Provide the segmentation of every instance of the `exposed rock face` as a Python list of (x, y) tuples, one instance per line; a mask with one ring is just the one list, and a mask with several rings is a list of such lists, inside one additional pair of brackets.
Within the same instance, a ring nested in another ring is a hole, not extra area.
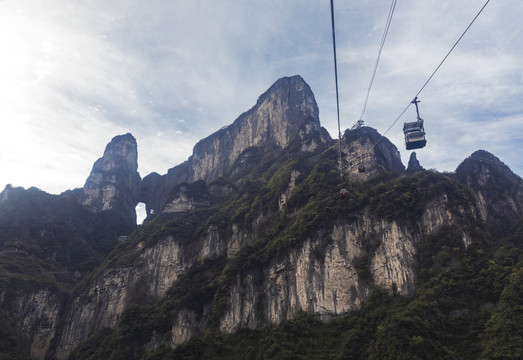
[(259, 98), (255, 106), (241, 115), (230, 125), (223, 128), (197, 143), (193, 150), (193, 155), (184, 163), (169, 170), (168, 174), (161, 177), (155, 175), (146, 177), (142, 185), (141, 200), (146, 203), (148, 209), (162, 210), (165, 205), (163, 202), (173, 187), (183, 182), (192, 183), (198, 180), (203, 180), (208, 183), (221, 176), (233, 177), (239, 174), (245, 167), (255, 165), (275, 151), (288, 147), (294, 140), (298, 146), (297, 151), (305, 152), (312, 151), (321, 146), (328, 147), (332, 141), (327, 131), (320, 126), (318, 107), (310, 87), (300, 76), (280, 78)]
[[(467, 224), (462, 223), (464, 217), (475, 219), (478, 207), (483, 220), (506, 215), (515, 218), (523, 215), (523, 190), (520, 179), (495, 157), (485, 152), (476, 152), (457, 169), (456, 176), (476, 194), (477, 203), (457, 207), (449, 205), (449, 194), (443, 192), (424, 202), (418, 220), (397, 221), (371, 214), (370, 207), (363, 204), (348, 218), (336, 218), (336, 223), (315, 229), (312, 235), (298, 239), (275, 256), (232, 276), (233, 281), (224, 288), (227, 305), (223, 312), (213, 313), (213, 303), (205, 303), (201, 312), (186, 308), (177, 309), (169, 335), (155, 333), (148, 346), (153, 349), (166, 340), (173, 347), (207, 331), (212, 318), (223, 333), (229, 334), (242, 327), (256, 328), (292, 318), (301, 310), (326, 320), (360, 307), (376, 284), (404, 295), (413, 294), (417, 280), (419, 243), (444, 226), (453, 225), (461, 232), (464, 246), (472, 244)], [(167, 219), (186, 219), (177, 214), (211, 206), (214, 197), (223, 198), (237, 191), (235, 179), (240, 179), (245, 170), (285, 149), (288, 154), (300, 154), (332, 146), (332, 140), (319, 124), (317, 106), (309, 87), (299, 76), (278, 80), (258, 101), (256, 105), (233, 123), (198, 143), (188, 161), (170, 170), (167, 175), (151, 174), (141, 181), (137, 169), (137, 149), (135, 139), (129, 134), (115, 137), (107, 147), (102, 158), (97, 161), (80, 195), (81, 203), (93, 212), (117, 210), (132, 222), (135, 218), (134, 207), (139, 200)], [(298, 170), (291, 168), (287, 182), (279, 186), (270, 210), (263, 208), (243, 222), (220, 219), (219, 225), (208, 223), (206, 229), (200, 228), (197, 238), (184, 238), (170, 228), (149, 228), (123, 246), (122, 258), (112, 258), (64, 304), (53, 292), (46, 289), (29, 292), (9, 299), (11, 318), (22, 338), (30, 343), (32, 356), (42, 360), (53, 339), (54, 357), (65, 360), (73, 349), (103, 328), (115, 328), (127, 306), (132, 303), (158, 300), (167, 293), (172, 284), (192, 265), (205, 258), (224, 256), (232, 263), (246, 245), (255, 245), (262, 226), (270, 226), (267, 211), (293, 218), (302, 208), (296, 208), (294, 213), (285, 213), (293, 192), (298, 186), (306, 166)], [(387, 173), (404, 174), (404, 167), (396, 147), (372, 128), (362, 127), (346, 133), (342, 140), (342, 165), (349, 180), (357, 182), (372, 181)], [(423, 169), (412, 153), (407, 173)], [(14, 188), (8, 187), (0, 196), (0, 205), (14, 195)], [(0, 305), (4, 306), (7, 291), (0, 285)]]
[(483, 149), (475, 152), (461, 163), (456, 170), (456, 175), (458, 179), (469, 187), (476, 195), (481, 216), (484, 221), (499, 220), (506, 218), (519, 217), (523, 215), (523, 180), (515, 174), (502, 162), (496, 157)]
[(30, 357), (37, 359), (44, 359), (46, 353), (55, 334), (58, 325), (62, 301), (53, 293), (49, 289), (44, 289), (39, 291), (28, 293), (21, 296), (15, 300), (12, 315), (17, 321), (17, 327), (24, 338), (30, 340)]
[[(189, 182), (200, 180), (209, 181), (225, 174), (236, 166), (237, 162), (245, 152), (251, 148), (263, 148), (264, 152), (275, 149), (282, 149), (295, 139), (300, 131), (311, 132), (320, 130), (318, 108), (311, 89), (299, 75), (293, 77), (280, 79), (259, 98), (256, 105), (237, 119), (233, 124), (224, 128), (196, 144), (190, 162), (190, 167), (188, 177)], [(311, 129), (305, 129), (305, 124)]]
[[(339, 224), (324, 235), (320, 231), (317, 236), (309, 239), (298, 249), (291, 250), (287, 256), (272, 261), (270, 265), (256, 272), (238, 275), (237, 282), (231, 287), (228, 300), (229, 307), (220, 324), (220, 330), (225, 333), (232, 333), (240, 327), (256, 328), (266, 323), (277, 324), (283, 320), (292, 318), (300, 311), (306, 311), (326, 320), (343, 313), (359, 308), (370, 292), (373, 285), (377, 284), (391, 291), (395, 289), (402, 295), (411, 294), (415, 288), (417, 266), (417, 244), (421, 238), (444, 225), (454, 224), (456, 219), (449, 209), (445, 194), (441, 199), (435, 199), (424, 211), (421, 222), (416, 226), (389, 221), (364, 214), (356, 222)], [(362, 267), (368, 267), (370, 278), (362, 277)], [(463, 230), (464, 241), (467, 245), (469, 235)], [(360, 263), (362, 258), (371, 259), (365, 264)]]
[(211, 206), (210, 196), (204, 182), (199, 182), (190, 185), (188, 184), (182, 184), (175, 187), (167, 200), (162, 212), (167, 213), (172, 213), (185, 212), (201, 208), (205, 208)]
[(412, 152), (409, 159), (408, 166), (406, 172), (407, 175), (412, 175), (417, 172), (425, 170), (420, 164), (418, 160), (417, 161), (416, 153), (414, 152)]
[[(449, 207), (447, 195), (443, 194), (427, 204), (420, 222), (416, 224), (401, 223), (373, 217), (364, 211), (357, 220), (350, 222), (341, 222), (330, 229), (319, 230), (315, 236), (307, 239), (298, 247), (292, 249), (284, 256), (274, 259), (266, 266), (247, 273), (238, 274), (235, 283), (230, 287), (227, 301), (228, 307), (220, 321), (219, 328), (225, 333), (231, 333), (241, 327), (257, 328), (266, 324), (276, 324), (283, 320), (292, 318), (300, 311), (306, 311), (326, 320), (361, 306), (376, 283), (389, 290), (395, 289), (401, 294), (411, 294), (416, 285), (417, 254), (416, 245), (422, 237), (445, 225), (456, 223), (456, 218)], [(231, 257), (254, 236), (233, 224), (233, 230), (229, 237), (222, 237), (217, 229), (210, 226), (203, 242), (182, 245), (180, 240), (170, 236), (147, 248), (140, 242), (133, 251), (139, 254), (132, 267), (107, 269), (77, 296), (73, 299), (66, 314), (62, 333), (56, 353), (57, 358), (64, 359), (74, 347), (102, 328), (115, 326), (127, 303), (133, 296), (157, 298), (165, 294), (170, 285), (192, 264), (202, 257), (214, 257), (226, 251)], [(179, 312), (173, 323), (171, 333), (173, 346), (203, 333), (208, 325), (212, 306), (208, 304), (200, 316), (187, 308)], [(260, 219), (256, 219), (252, 227), (254, 234)], [(362, 267), (367, 269), (368, 277), (363, 276)], [(468, 241), (468, 234), (464, 231), (464, 242)], [(293, 186), (293, 177), (288, 188)]]
[(342, 139), (342, 165), (344, 169), (344, 173), (350, 181), (361, 182), (365, 182), (377, 178), (387, 172), (391, 172), (403, 173), (405, 169), (402, 163), (400, 154), (396, 147), (387, 138), (383, 137), (375, 130), (369, 127), (359, 127), (357, 129), (346, 131)]
[(135, 207), (137, 203), (139, 188), (140, 190), (140, 177), (137, 171), (137, 144), (135, 138), (130, 134), (115, 136), (106, 147), (102, 158), (98, 159), (93, 166), (92, 170), (83, 188), (83, 192), (80, 203), (93, 212), (99, 212), (107, 210), (115, 210), (124, 216), (131, 223), (136, 223), (136, 218)]
[(14, 188), (13, 187), (11, 184), (8, 184), (0, 194), (0, 204), (7, 201), (10, 197), (10, 195)]
[(173, 347), (191, 339), (191, 337), (203, 334), (208, 325), (211, 311), (211, 307), (207, 305), (202, 316), (198, 317), (195, 312), (187, 309), (180, 311), (174, 321), (171, 332), (172, 335), (171, 340), (171, 346)]
[(108, 268), (89, 284), (90, 285), (71, 300), (65, 315), (63, 327), (56, 351), (56, 358), (65, 359), (68, 355), (78, 344), (87, 340), (89, 336), (106, 327), (115, 327), (129, 300), (143, 299), (148, 297), (157, 298), (165, 294), (168, 288), (189, 265), (191, 259), (185, 259), (183, 250), (178, 242), (169, 237), (152, 247), (144, 248), (142, 243), (138, 244), (135, 250), (139, 255), (133, 266), (129, 267)]

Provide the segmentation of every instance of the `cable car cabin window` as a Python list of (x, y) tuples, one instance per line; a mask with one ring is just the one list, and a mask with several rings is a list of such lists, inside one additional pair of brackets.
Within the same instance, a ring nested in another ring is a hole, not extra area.
[(340, 192), (340, 197), (346, 197), (348, 194), (348, 190), (346, 189), (341, 189)]
[(411, 132), (413, 132), (424, 131), (423, 122), (424, 122), (422, 118), (421, 120), (407, 123), (404, 123), (404, 127), (403, 130), (405, 134)]
[(417, 132), (414, 132), (405, 134), (405, 139), (406, 149), (409, 150), (422, 148), (426, 145), (425, 132), (421, 131)]
[(403, 132), (404, 130), (406, 149), (409, 150), (423, 148), (426, 144), (425, 134), (423, 126), (423, 119), (419, 119), (421, 120), (409, 123), (404, 123)]

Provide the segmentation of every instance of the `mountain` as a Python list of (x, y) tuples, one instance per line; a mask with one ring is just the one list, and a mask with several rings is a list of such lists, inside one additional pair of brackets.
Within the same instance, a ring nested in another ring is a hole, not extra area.
[[(136, 142), (130, 134), (115, 137), (95, 164), (84, 187), (55, 197), (36, 190), (15, 190), (27, 197), (28, 207), (13, 212), (18, 203), (11, 187), (0, 194), (0, 229), (4, 234), (2, 251), (21, 249), (18, 240), (25, 233), (24, 256), (39, 265), (37, 277), (27, 267), (3, 266), (0, 276), (0, 321), (3, 325), (0, 353), (12, 358), (61, 359), (319, 359), (416, 358), (439, 359), (518, 358), (521, 353), (521, 262), (523, 225), (520, 178), (493, 155), (483, 151), (475, 152), (451, 174), (424, 170), (413, 155), (406, 171), (396, 147), (374, 129), (365, 126), (344, 133), (340, 145), (321, 127), (313, 92), (300, 76), (278, 79), (250, 110), (239, 116), (233, 123), (197, 143), (189, 159), (162, 175), (154, 173), (139, 180)], [(83, 228), (83, 237), (72, 248), (83, 246), (82, 255), (94, 252), (96, 260), (65, 281), (48, 281), (55, 268), (73, 269), (83, 262), (68, 261), (68, 237)], [(56, 227), (47, 239), (62, 245), (51, 248), (38, 241), (53, 201), (62, 209), (53, 221), (67, 220), (68, 227)], [(130, 226), (131, 210), (139, 200), (152, 212), (142, 226)], [(92, 227), (93, 219), (105, 220), (102, 227)], [(18, 280), (28, 278), (27, 286), (19, 286)], [(118, 235), (129, 235), (116, 246)], [(349, 194), (339, 197), (342, 186)], [(107, 244), (101, 253), (96, 244)]]
[(141, 181), (139, 173), (137, 172), (138, 164), (137, 159), (138, 155), (136, 139), (130, 134), (125, 134), (113, 138), (106, 148), (102, 157), (95, 162), (91, 172), (81, 192), (81, 196), (80, 203), (86, 208), (95, 213), (108, 210), (113, 210), (119, 213), (132, 224), (136, 224), (136, 214), (135, 209)]
[(5, 342), (0, 342), (0, 353), (10, 359), (18, 358), (20, 353), (17, 344), (24, 349), (30, 349), (30, 354), (37, 358), (43, 358), (50, 345), (60, 320), (60, 314), (70, 291), (81, 279), (96, 269), (116, 246), (120, 235), (129, 234), (134, 228), (116, 212), (111, 210), (103, 213), (92, 213), (68, 196), (50, 195), (36, 188), (24, 189), (8, 185), (0, 194), (0, 323), (4, 329), (14, 329), (1, 335)]
[(416, 154), (415, 152), (412, 152), (409, 159), (408, 166), (406, 172), (407, 175), (412, 175), (419, 171), (423, 171), (426, 170), (422, 167), (417, 159)]
[(473, 191), (476, 197), (482, 219), (488, 222), (497, 224), (505, 220), (523, 216), (523, 185), (520, 178), (515, 174), (502, 162), (495, 156), (484, 150), (478, 150), (460, 164), (456, 170), (456, 175), (458, 179)]
[(224, 127), (196, 144), (192, 154), (186, 162), (171, 169), (163, 176), (152, 174), (144, 178), (140, 200), (146, 204), (148, 214), (152, 208), (157, 212), (163, 211), (166, 199), (173, 188), (181, 183), (192, 183), (200, 179), (208, 183), (222, 176), (233, 179), (239, 177), (261, 161), (267, 161), (295, 141), (298, 148), (295, 152), (310, 151), (317, 149), (326, 149), (332, 142), (328, 132), (320, 126), (318, 106), (309, 85), (299, 76), (280, 78), (265, 93), (260, 96), (255, 106), (241, 115), (230, 125)]

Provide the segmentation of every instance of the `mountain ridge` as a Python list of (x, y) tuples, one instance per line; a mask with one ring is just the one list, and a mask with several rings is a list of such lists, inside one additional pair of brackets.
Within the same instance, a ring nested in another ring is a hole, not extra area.
[[(112, 238), (96, 268), (57, 282), (64, 289), (61, 293), (40, 278), (29, 278), (26, 287), (6, 286), (15, 283), (25, 274), (23, 266), (6, 262), (0, 274), (0, 322), (9, 323), (11, 344), (0, 348), (6, 354), (28, 344), (31, 358), (44, 359), (122, 358), (143, 359), (152, 357), (201, 358), (253, 357), (256, 352), (268, 358), (286, 357), (284, 350), (272, 332), (295, 332), (300, 342), (310, 330), (339, 328), (335, 335), (316, 345), (318, 351), (285, 343), (296, 357), (312, 358), (366, 358), (361, 351), (379, 358), (416, 357), (422, 348), (432, 348), (434, 357), (477, 358), (491, 350), (481, 344), (477, 329), (496, 328), (494, 314), (506, 316), (506, 308), (495, 305), (502, 296), (505, 305), (518, 284), (515, 279), (521, 248), (521, 179), (490, 153), (477, 151), (450, 175), (419, 169), (409, 176), (394, 145), (372, 128), (364, 127), (343, 133), (340, 165), (337, 146), (320, 124), (313, 93), (300, 76), (279, 79), (252, 107), (229, 125), (199, 142), (190, 158), (162, 175), (152, 173), (140, 180), (137, 170), (137, 144), (131, 133), (115, 137), (95, 164), (84, 187), (52, 198), (79, 211), (96, 236)], [(29, 200), (36, 194), (45, 199), (43, 192), (7, 187), (0, 195), (0, 255), (11, 256), (15, 237), (5, 237), (9, 225), (21, 234), (29, 221), (35, 229), (26, 238), (26, 246), (39, 247), (42, 231), (50, 228), (47, 216), (39, 214), (28, 218), (29, 209), (14, 217), (13, 193)], [(142, 200), (154, 214), (131, 234), (129, 209)], [(277, 122), (291, 126), (276, 137), (266, 136)], [(214, 169), (201, 165), (211, 159), (228, 159)], [(38, 268), (44, 278), (50, 274), (49, 263), (41, 262)], [(252, 134), (239, 145), (231, 144), (238, 134)], [(47, 239), (53, 242), (71, 231), (58, 231)], [(349, 195), (341, 199), (338, 194), (342, 185)], [(234, 339), (249, 344), (238, 350)], [(497, 334), (484, 333), (495, 344)], [(435, 324), (442, 324), (449, 334), (443, 334)], [(54, 261), (51, 251), (42, 260)], [(470, 345), (468, 354), (462, 350), (464, 342)], [(116, 237), (129, 234), (117, 245)], [(41, 209), (36, 202), (28, 208)]]

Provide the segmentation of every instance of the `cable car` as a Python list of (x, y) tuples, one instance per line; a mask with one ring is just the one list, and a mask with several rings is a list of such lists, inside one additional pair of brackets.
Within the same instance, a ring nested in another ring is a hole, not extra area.
[(423, 124), (424, 120), (420, 117), (419, 113), (418, 104), (420, 101), (416, 98), (412, 102), (416, 107), (417, 117), (417, 121), (413, 122), (405, 123), (403, 129), (405, 137), (405, 141), (406, 149), (410, 150), (422, 148), (426, 145), (425, 133)]
[(340, 197), (347, 197), (348, 193), (348, 190), (346, 189), (341, 189), (340, 192)]

